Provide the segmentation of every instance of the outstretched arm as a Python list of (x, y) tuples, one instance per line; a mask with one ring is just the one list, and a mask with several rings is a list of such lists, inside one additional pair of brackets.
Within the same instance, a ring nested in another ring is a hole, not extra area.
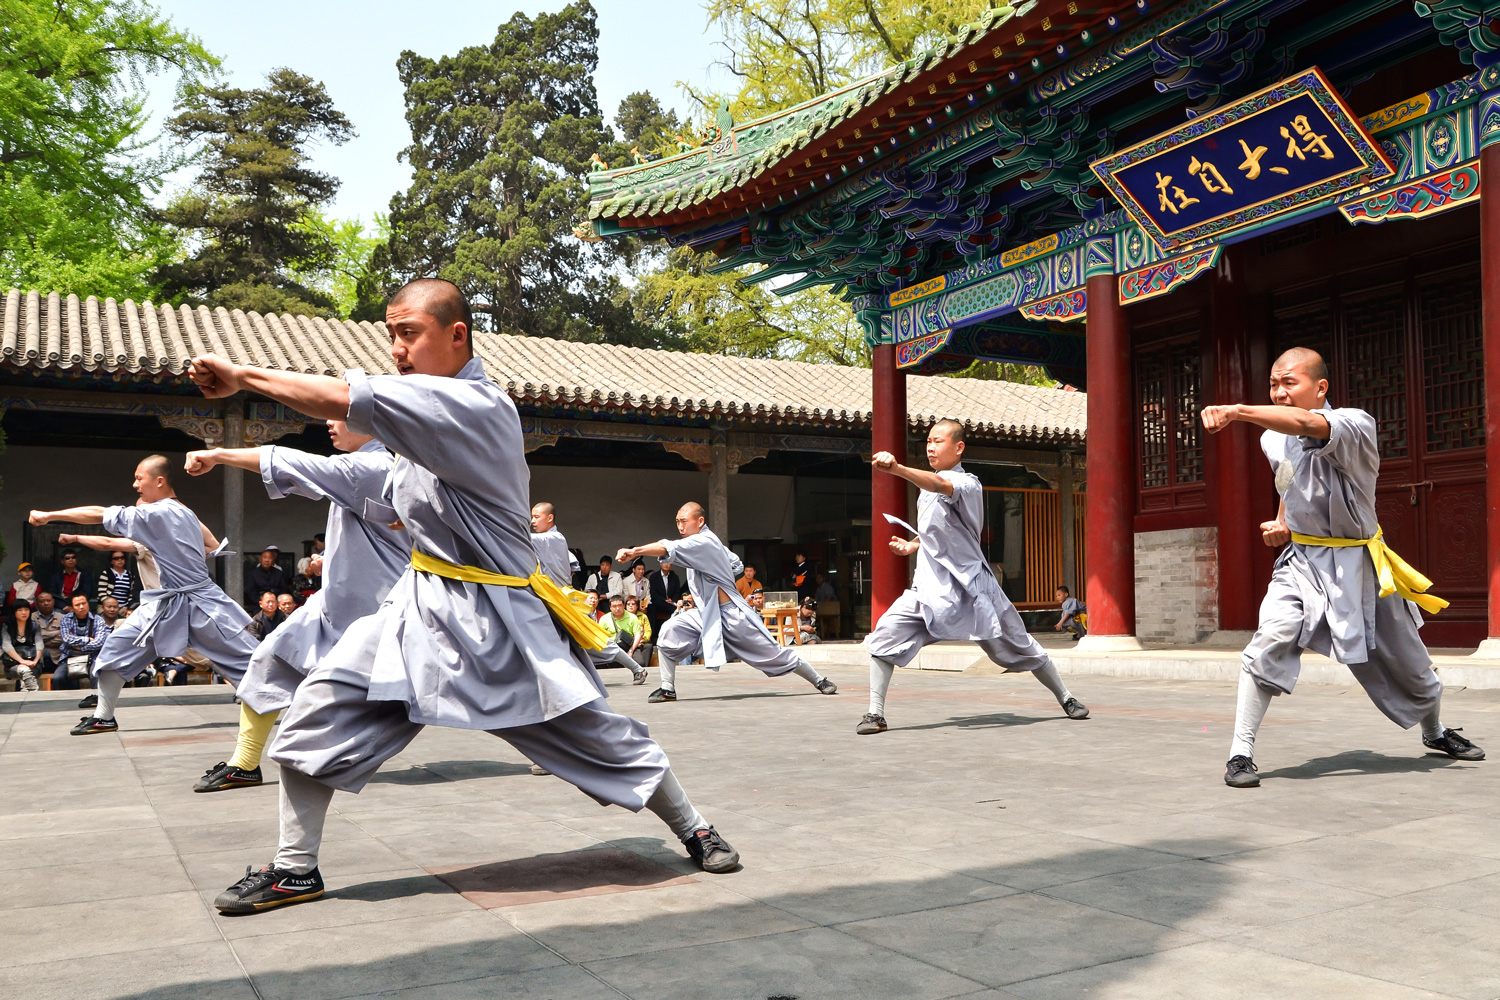
[(133, 540), (127, 538), (95, 535), (80, 535), (68, 533), (59, 534), (58, 543), (64, 545), (78, 545), (98, 551), (124, 551), (133, 552), (135, 544)]
[(1266, 429), (1286, 434), (1327, 440), (1331, 433), (1329, 422), (1320, 412), (1293, 406), (1231, 404), (1204, 407), (1201, 417), (1204, 427), (1212, 434), (1217, 433), (1237, 421), (1247, 422)]
[(89, 505), (53, 511), (32, 510), (28, 520), (31, 525), (42, 525), (55, 521), (79, 524), (100, 524), (104, 521), (105, 507), (97, 505)]
[(908, 540), (892, 535), (888, 544), (891, 551), (898, 556), (909, 556), (917, 552), (920, 548), (920, 539)]
[(259, 473), (261, 466), (261, 447), (233, 449), (217, 448), (189, 452), (186, 457), (184, 469), (189, 475), (198, 476), (205, 474), (217, 465), (226, 465)]
[(633, 547), (619, 549), (614, 560), (616, 564), (642, 556), (651, 556), (659, 559), (666, 557), (666, 547), (661, 541)]
[(876, 452), (872, 457), (872, 467), (906, 480), (921, 489), (949, 496), (953, 494), (953, 486), (950, 481), (936, 473), (913, 469), (897, 462), (891, 452)]
[(322, 419), (346, 419), (349, 409), (350, 397), (348, 384), (342, 379), (327, 376), (278, 371), (249, 366), (237, 365), (219, 356), (209, 354), (194, 359), (187, 374), (208, 398), (223, 398), (240, 391), (253, 391), (269, 397), (311, 417)]

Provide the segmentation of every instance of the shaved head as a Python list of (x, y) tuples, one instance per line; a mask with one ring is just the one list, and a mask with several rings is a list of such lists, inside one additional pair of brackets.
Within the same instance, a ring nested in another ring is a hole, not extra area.
[(700, 519), (706, 519), (706, 514), (704, 507), (699, 503), (695, 501), (690, 501), (680, 508), (679, 513)]
[(1326, 380), (1330, 377), (1327, 365), (1320, 352), (1304, 347), (1293, 347), (1280, 355), (1272, 365), (1273, 370), (1288, 368), (1302, 368), (1313, 381)]
[(933, 424), (931, 430), (941, 430), (947, 433), (951, 440), (962, 443), (965, 439), (965, 433), (963, 424), (955, 419), (945, 418), (937, 421)]
[(555, 515), (555, 509), (553, 504), (549, 502), (539, 502), (533, 506), (533, 511), (550, 516)]
[(152, 478), (161, 477), (169, 487), (172, 485), (171, 464), (166, 457), (159, 454), (153, 454), (142, 460), (137, 466)]
[(436, 278), (419, 278), (411, 281), (398, 290), (388, 303), (388, 307), (402, 305), (417, 309), (430, 315), (445, 327), (461, 322), (469, 333), (469, 349), (472, 356), (473, 346), (472, 338), (473, 324), (472, 311), (466, 298), (459, 288), (450, 281)]

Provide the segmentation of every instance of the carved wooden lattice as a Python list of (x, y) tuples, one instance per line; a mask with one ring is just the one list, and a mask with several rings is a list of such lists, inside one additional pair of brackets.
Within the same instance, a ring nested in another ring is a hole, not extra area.
[[(1332, 310), (1329, 300), (1320, 299), (1274, 309), (1272, 334), (1273, 358), (1293, 347), (1305, 347), (1319, 352), (1332, 369), (1334, 364)], [(1336, 399), (1341, 387), (1338, 380), (1330, 377), (1330, 390)]]
[(1423, 369), (1425, 373), (1426, 445), (1428, 453), (1484, 446), (1485, 440), (1485, 419), (1480, 285), (1476, 271), (1423, 281), (1418, 290)]
[(1201, 356), (1195, 344), (1174, 349), (1171, 356), (1171, 376), (1172, 380), (1174, 468), (1176, 484), (1199, 482), (1204, 480), (1202, 433), (1202, 427), (1199, 415), (1201, 394), (1202, 372)]
[(1405, 458), (1409, 454), (1406, 367), (1406, 296), (1402, 286), (1388, 286), (1363, 292), (1345, 299), (1343, 306), (1343, 320), (1346, 364), (1347, 405), (1368, 411), (1377, 421), (1379, 451), (1382, 459)]
[(1165, 351), (1137, 357), (1139, 444), (1141, 472), (1141, 489), (1169, 486), (1169, 438), (1167, 377), (1168, 373), (1167, 357)]

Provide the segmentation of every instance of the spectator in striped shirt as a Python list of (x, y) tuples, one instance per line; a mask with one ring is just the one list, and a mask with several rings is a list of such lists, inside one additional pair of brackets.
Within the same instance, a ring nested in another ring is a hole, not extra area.
[(127, 553), (117, 550), (110, 553), (110, 565), (99, 574), (96, 587), (96, 599), (102, 602), (105, 597), (113, 596), (121, 608), (134, 608), (138, 602), (139, 581), (136, 575), (128, 568)]

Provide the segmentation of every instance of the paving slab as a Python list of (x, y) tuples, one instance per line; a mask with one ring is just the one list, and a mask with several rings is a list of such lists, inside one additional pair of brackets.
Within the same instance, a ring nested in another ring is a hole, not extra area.
[[(1460, 763), (1432, 755), (1377, 713), (1356, 686), (1306, 684), (1274, 704), (1261, 735), (1262, 788), (1227, 790), (1220, 778), (1234, 714), (1233, 683), (1072, 673), (1068, 682), (1095, 714), (1070, 722), (1034, 680), (980, 669), (900, 671), (888, 701), (889, 733), (856, 737), (868, 677), (863, 662), (828, 668), (842, 692), (832, 699), (740, 666), (685, 674), (681, 701), (651, 706), (622, 670), (604, 672), (614, 706), (648, 723), (698, 807), (744, 855), (742, 870), (716, 876), (700, 873), (656, 816), (601, 806), (554, 777), (536, 777), (509, 744), (483, 733), (428, 728), (359, 795), (334, 795), (322, 854), (326, 899), (245, 918), (218, 915), (212, 898), (276, 849), (276, 768), (264, 787), (200, 796), (190, 784), (229, 749), (238, 712), (224, 688), (124, 692), (120, 734), (72, 739), (76, 694), (0, 695), (0, 996), (114, 1000), (373, 997), (448, 998), (904, 998), (1337, 998), (1500, 997), (1500, 762)], [(1449, 688), (1444, 717), (1485, 746), (1500, 742), (1500, 691)]]

